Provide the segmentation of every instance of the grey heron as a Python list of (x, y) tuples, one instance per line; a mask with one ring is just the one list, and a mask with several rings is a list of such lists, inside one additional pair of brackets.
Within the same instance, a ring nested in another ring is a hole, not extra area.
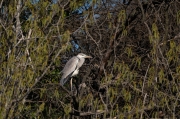
[(72, 90), (72, 77), (78, 74), (79, 73), (79, 69), (83, 64), (85, 60), (85, 58), (92, 58), (92, 57), (82, 53), (80, 53), (76, 56), (73, 56), (66, 64), (62, 71), (63, 74), (61, 80), (60, 79), (60, 84), (63, 85), (66, 83), (69, 78), (71, 78), (71, 92)]

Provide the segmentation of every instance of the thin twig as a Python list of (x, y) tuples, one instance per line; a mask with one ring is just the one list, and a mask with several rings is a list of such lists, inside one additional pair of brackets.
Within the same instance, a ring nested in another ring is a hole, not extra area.
[[(146, 92), (144, 98), (143, 103), (143, 107), (142, 105), (143, 109), (144, 109), (145, 101), (146, 103), (147, 94)], [(143, 119), (143, 115), (144, 111), (145, 110), (142, 110), (140, 119)]]
[(143, 94), (144, 88), (146, 77), (147, 79), (147, 75), (149, 68), (150, 64), (149, 64), (147, 69), (146, 72), (145, 76), (144, 77), (142, 89), (142, 96)]

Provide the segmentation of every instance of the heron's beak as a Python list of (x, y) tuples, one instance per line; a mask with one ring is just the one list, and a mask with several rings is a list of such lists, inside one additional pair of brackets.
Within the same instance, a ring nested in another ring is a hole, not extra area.
[(93, 58), (91, 56), (87, 56), (84, 58)]

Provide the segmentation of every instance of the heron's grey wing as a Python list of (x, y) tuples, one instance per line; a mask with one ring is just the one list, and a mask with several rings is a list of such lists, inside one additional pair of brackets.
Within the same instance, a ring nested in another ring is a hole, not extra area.
[(75, 56), (71, 58), (66, 64), (63, 70), (62, 71), (63, 74), (60, 82), (62, 86), (63, 84), (64, 86), (64, 82), (65, 84), (71, 74), (75, 71), (77, 65), (79, 60), (76, 56)]

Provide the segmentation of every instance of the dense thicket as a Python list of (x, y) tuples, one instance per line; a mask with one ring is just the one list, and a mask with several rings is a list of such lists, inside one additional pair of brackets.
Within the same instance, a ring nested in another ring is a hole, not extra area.
[[(180, 38), (180, 2), (177, 0), (168, 1), (158, 0), (91, 0), (52, 0), (47, 1), (43, 0), (1, 0), (0, 5), (0, 117), (3, 119), (28, 118), (51, 119), (62, 118), (66, 119), (70, 118), (79, 119), (131, 118), (142, 118), (180, 118), (180, 101), (179, 97), (180, 73), (180, 46), (179, 42)], [(90, 55), (94, 58), (87, 61), (80, 70), (79, 75), (73, 78), (73, 92), (70, 92), (69, 82), (64, 86), (60, 86), (59, 81), (61, 76), (60, 72), (68, 59), (80, 52)]]

